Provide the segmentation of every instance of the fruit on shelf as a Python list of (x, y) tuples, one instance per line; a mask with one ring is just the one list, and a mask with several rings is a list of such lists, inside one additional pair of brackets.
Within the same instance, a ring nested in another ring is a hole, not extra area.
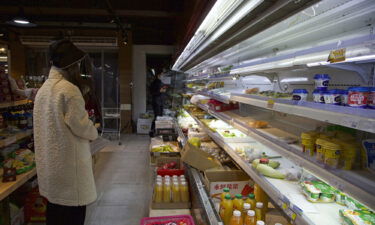
[(191, 137), (193, 138), (188, 139), (188, 143), (189, 143), (194, 146), (198, 148), (200, 148), (201, 144), (201, 140), (200, 139), (196, 137)]
[(249, 126), (253, 128), (259, 128), (257, 129), (262, 128), (266, 128), (268, 126), (268, 122), (266, 121), (261, 121), (255, 120), (257, 121), (252, 121), (248, 123)]
[(173, 148), (169, 145), (161, 145), (159, 146), (153, 146), (151, 150), (153, 152), (174, 152)]
[(258, 172), (259, 172), (265, 176), (273, 178), (282, 179), (283, 179), (287, 176), (286, 175), (274, 169), (266, 164), (259, 163), (256, 168)]
[[(267, 159), (261, 158), (263, 159), (257, 159), (253, 160), (252, 165), (255, 169), (257, 167), (259, 163), (265, 164), (273, 168), (274, 169), (278, 168), (280, 165), (281, 164), (277, 161)], [(263, 162), (260, 161), (264, 160), (263, 161)]]

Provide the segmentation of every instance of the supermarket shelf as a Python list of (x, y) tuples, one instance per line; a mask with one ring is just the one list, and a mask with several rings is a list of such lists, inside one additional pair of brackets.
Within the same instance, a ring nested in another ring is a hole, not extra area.
[[(321, 224), (322, 218), (324, 218), (325, 224), (336, 225), (340, 225), (340, 220), (338, 210), (346, 207), (334, 203), (330, 204), (324, 203), (311, 203), (307, 201), (301, 192), (298, 183), (284, 180), (269, 178), (262, 175), (255, 171), (249, 163), (238, 155), (230, 144), (225, 143), (218, 135), (205, 126), (198, 120), (195, 118), (196, 120), (216, 143), (223, 148), (238, 165), (253, 179), (255, 183), (259, 184), (269, 196), (273, 200), (274, 204), (278, 205), (290, 219), (294, 220), (293, 224), (302, 225)], [(293, 164), (287, 159), (283, 159), (282, 165)], [(277, 152), (270, 150), (265, 150), (269, 154), (277, 154)], [(316, 212), (304, 212), (304, 209), (312, 209)]]
[(243, 94), (239, 94), (231, 93), (231, 100), (267, 109), (284, 113), (310, 118), (316, 120), (344, 126), (368, 132), (375, 133), (375, 111), (370, 109), (352, 108), (353, 107), (340, 106), (325, 104), (303, 101), (297, 101), (282, 99), (275, 99), (266, 97)]
[(19, 101), (10, 102), (6, 103), (2, 103), (0, 104), (0, 108), (5, 108), (17, 106), (26, 104), (32, 102), (28, 100), (21, 100)]
[(30, 171), (20, 175), (17, 175), (17, 180), (13, 182), (1, 183), (0, 184), (0, 201), (1, 201), (21, 186), (31, 178), (36, 175), (36, 170), (35, 168)]
[(287, 143), (279, 139), (273, 134), (268, 132), (269, 129), (256, 129), (249, 126), (245, 123), (243, 118), (236, 114), (228, 112), (223, 112), (221, 113), (208, 110), (206, 106), (198, 103), (199, 107), (215, 117), (224, 121), (265, 145), (274, 150), (283, 156), (289, 159), (297, 165), (311, 172), (321, 179), (345, 193), (356, 199), (370, 208), (375, 209), (375, 184), (374, 175), (370, 173), (362, 171), (348, 171), (329, 168), (315, 160), (315, 158), (307, 157), (300, 151), (301, 147), (297, 145)]
[(230, 103), (230, 97), (225, 97), (221, 95), (216, 94), (205, 91), (196, 91), (195, 93), (206, 96), (221, 102), (228, 104)]
[(29, 130), (24, 131), (14, 134), (14, 135), (2, 140), (0, 140), (0, 148), (2, 148), (10, 145), (16, 142), (33, 134), (33, 130), (31, 129)]
[(214, 206), (209, 197), (204, 187), (204, 185), (202, 181), (202, 177), (199, 172), (199, 171), (187, 165), (186, 166), (188, 171), (188, 175), (190, 182), (189, 181), (191, 193), (198, 194), (198, 196), (200, 204), (205, 214), (207, 220), (205, 224), (212, 225), (223, 225), (217, 212), (215, 211)]
[[(187, 169), (190, 182), (189, 183), (191, 192), (194, 193), (198, 193), (198, 198), (199, 204), (203, 210), (207, 220), (206, 223), (210, 225), (223, 225), (216, 211), (215, 211), (213, 203), (210, 200), (209, 196), (204, 187), (203, 180), (202, 182), (202, 177), (199, 172), (199, 171), (185, 164), (185, 166)], [(176, 121), (175, 126), (178, 132), (179, 137), (181, 141), (183, 147), (186, 143), (187, 139), (179, 125), (178, 125)]]

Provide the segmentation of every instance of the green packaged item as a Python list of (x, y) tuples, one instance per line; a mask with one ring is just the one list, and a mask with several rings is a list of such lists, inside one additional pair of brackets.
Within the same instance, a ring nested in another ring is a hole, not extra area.
[(302, 182), (303, 192), (307, 198), (308, 201), (313, 202), (327, 203), (334, 202), (335, 200), (335, 191), (332, 187), (325, 183), (321, 181), (305, 181), (303, 183)]
[(345, 207), (346, 203), (346, 195), (343, 193), (337, 190), (335, 192), (335, 200), (337, 204), (344, 205)]
[(344, 210), (341, 210), (339, 211), (342, 222), (343, 225), (374, 225), (375, 223), (375, 214), (369, 211), (353, 210), (348, 209)]
[(367, 210), (367, 208), (363, 205), (361, 204), (357, 201), (349, 197), (348, 196), (345, 200), (345, 204), (349, 209), (356, 210)]

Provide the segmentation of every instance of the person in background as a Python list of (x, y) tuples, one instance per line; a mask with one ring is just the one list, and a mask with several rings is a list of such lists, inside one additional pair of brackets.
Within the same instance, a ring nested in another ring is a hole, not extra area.
[(89, 120), (81, 90), (77, 87), (80, 74), (80, 62), (87, 55), (68, 40), (60, 40), (50, 44), (50, 61), (52, 65), (48, 78), (37, 93), (34, 105), (34, 132), (36, 165), (40, 194), (48, 200), (46, 216), (46, 225), (83, 225), (85, 220), (86, 206), (96, 200), (97, 196), (93, 173), (89, 141), (97, 138), (98, 134), (94, 124)]
[(151, 129), (150, 133), (150, 137), (153, 137), (155, 132), (155, 123), (157, 116), (163, 116), (163, 95), (166, 91), (166, 86), (162, 83), (161, 78), (163, 73), (162, 70), (155, 70), (155, 78), (153, 82), (151, 83), (150, 88), (150, 92), (152, 96), (152, 106), (154, 114), (154, 120), (153, 120)]

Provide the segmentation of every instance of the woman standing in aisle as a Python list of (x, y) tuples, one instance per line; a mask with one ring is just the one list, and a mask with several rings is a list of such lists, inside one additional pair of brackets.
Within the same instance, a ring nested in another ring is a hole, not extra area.
[(34, 106), (34, 131), (36, 164), (40, 194), (48, 199), (47, 212), (47, 225), (83, 225), (85, 220), (86, 206), (95, 201), (97, 196), (92, 168), (91, 155), (89, 144), (89, 140), (94, 140), (98, 137), (97, 130), (89, 119), (85, 107), (85, 103), (77, 81), (80, 74), (80, 62), (87, 55), (68, 40), (60, 40), (50, 45), (50, 57), (51, 67), (48, 79), (38, 91)]

